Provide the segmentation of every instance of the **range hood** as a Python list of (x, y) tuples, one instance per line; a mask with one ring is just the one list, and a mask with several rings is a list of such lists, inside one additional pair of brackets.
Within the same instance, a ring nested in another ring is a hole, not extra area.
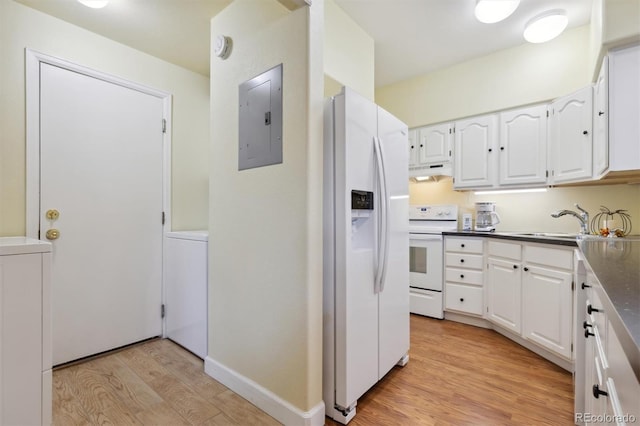
[(438, 177), (449, 176), (453, 176), (453, 170), (451, 162), (446, 163), (425, 165), (414, 166), (410, 166), (409, 171), (409, 177), (413, 178), (417, 181), (428, 180), (427, 178), (431, 177), (436, 178), (433, 180), (439, 180)]

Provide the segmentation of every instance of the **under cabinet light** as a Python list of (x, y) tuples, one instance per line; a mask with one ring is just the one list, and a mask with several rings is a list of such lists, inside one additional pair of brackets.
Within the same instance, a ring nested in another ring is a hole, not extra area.
[(530, 188), (526, 189), (521, 189), (501, 190), (497, 190), (475, 191), (473, 195), (486, 195), (503, 194), (526, 193), (539, 193), (546, 192), (548, 188)]

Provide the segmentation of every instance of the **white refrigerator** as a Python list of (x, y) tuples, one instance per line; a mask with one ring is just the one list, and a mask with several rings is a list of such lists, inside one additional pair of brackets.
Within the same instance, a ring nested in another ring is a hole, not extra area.
[(397, 364), (405, 365), (408, 360), (409, 332), (408, 141), (408, 127), (389, 113), (349, 88), (343, 88), (340, 94), (328, 100), (325, 108), (324, 149), (324, 192), (323, 279), (324, 285), (323, 395), (327, 416), (345, 424), (355, 416), (357, 399), (374, 385)]

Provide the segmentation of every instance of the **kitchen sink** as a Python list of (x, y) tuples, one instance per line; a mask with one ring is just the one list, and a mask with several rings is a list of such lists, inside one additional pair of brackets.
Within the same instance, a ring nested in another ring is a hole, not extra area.
[(575, 239), (582, 236), (581, 234), (573, 233), (565, 233), (543, 232), (533, 232), (531, 233), (516, 233), (515, 235), (527, 236), (542, 237), (554, 238), (571, 239)]

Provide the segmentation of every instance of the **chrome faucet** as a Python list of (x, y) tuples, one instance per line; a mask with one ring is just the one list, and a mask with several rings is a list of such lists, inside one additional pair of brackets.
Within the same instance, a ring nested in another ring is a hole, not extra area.
[(576, 213), (575, 211), (569, 210), (561, 210), (551, 213), (551, 217), (558, 218), (565, 215), (570, 215), (576, 217), (580, 222), (580, 234), (584, 235), (588, 234), (589, 215), (587, 211), (582, 208), (576, 203), (575, 206), (581, 213)]

